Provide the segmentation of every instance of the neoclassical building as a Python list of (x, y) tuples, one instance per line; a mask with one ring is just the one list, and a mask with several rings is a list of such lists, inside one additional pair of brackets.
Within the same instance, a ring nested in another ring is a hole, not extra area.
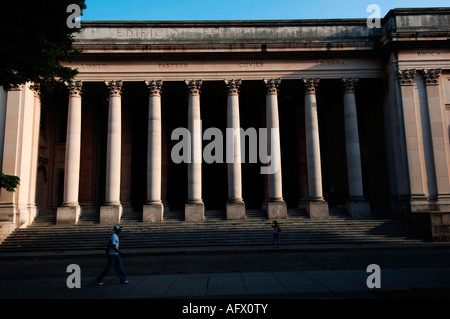
[(72, 82), (63, 84), (51, 94), (41, 97), (26, 84), (7, 92), (0, 88), (0, 161), (2, 173), (20, 176), (20, 186), (14, 193), (0, 192), (0, 219), (4, 233), (30, 224), (38, 214), (54, 214), (58, 224), (76, 224), (81, 215), (95, 214), (101, 223), (118, 223), (125, 212), (140, 212), (144, 222), (163, 222), (165, 212), (182, 211), (186, 221), (202, 221), (206, 210), (221, 211), (227, 219), (245, 219), (247, 209), (265, 209), (269, 218), (288, 218), (287, 209), (305, 208), (311, 218), (327, 218), (332, 207), (345, 207), (352, 217), (361, 218), (380, 213), (390, 216), (408, 216), (433, 234), (436, 240), (449, 239), (450, 229), (450, 152), (449, 135), (450, 113), (450, 8), (393, 9), (382, 19), (379, 27), (368, 24), (367, 19), (243, 21), (112, 21), (82, 22), (82, 30), (75, 36), (74, 46), (84, 50), (77, 60), (66, 64), (80, 71)]

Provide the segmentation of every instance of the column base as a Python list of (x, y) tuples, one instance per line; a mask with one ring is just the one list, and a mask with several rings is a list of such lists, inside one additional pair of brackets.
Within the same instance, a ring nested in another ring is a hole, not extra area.
[(191, 222), (202, 221), (204, 220), (204, 204), (202, 203), (189, 203), (185, 204), (185, 221)]
[(15, 219), (16, 211), (17, 210), (14, 204), (0, 204), (0, 222), (3, 223), (14, 223)]
[(120, 204), (118, 205), (107, 205), (101, 206), (100, 211), (100, 224), (119, 224), (121, 219), (122, 213), (122, 205)]
[(238, 202), (227, 202), (226, 207), (226, 219), (229, 220), (245, 220), (246, 218), (246, 214), (245, 203), (242, 201)]
[(306, 209), (307, 201), (306, 199), (299, 199), (298, 204), (298, 208), (302, 209)]
[(313, 219), (327, 219), (329, 216), (329, 212), (328, 203), (325, 201), (308, 201), (306, 204), (306, 209), (310, 218)]
[(36, 218), (38, 215), (39, 217), (39, 210), (37, 206), (33, 205), (32, 205), (28, 207), (29, 215), (29, 220), (28, 225), (32, 223)]
[(409, 215), (412, 221), (428, 238), (434, 242), (450, 242), (450, 212), (413, 212)]
[(17, 209), (16, 222), (18, 227), (20, 228), (24, 228), (28, 226), (31, 223), (30, 214), (29, 208), (24, 207), (20, 207)]
[(81, 215), (82, 211), (81, 207), (78, 205), (74, 206), (64, 206), (58, 207), (57, 212), (56, 224), (59, 225), (73, 225), (77, 224)]
[(132, 213), (134, 211), (133, 207), (130, 202), (121, 202), (122, 208), (122, 212), (125, 213)]
[(366, 218), (370, 217), (370, 203), (364, 200), (350, 200), (346, 205), (347, 212), (349, 213), (352, 218), (357, 218), (355, 219), (362, 218)]
[(163, 221), (163, 217), (164, 207), (162, 203), (150, 203), (152, 204), (147, 204), (143, 205), (143, 213), (142, 218), (143, 222), (161, 222)]
[(286, 219), (287, 217), (287, 207), (285, 202), (283, 201), (268, 201), (267, 204), (267, 211), (268, 219)]
[(442, 194), (437, 196), (437, 197), (433, 199), (429, 199), (424, 196), (419, 197), (417, 196), (411, 196), (409, 201), (410, 207), (411, 212), (422, 212), (437, 211), (450, 212), (450, 196)]

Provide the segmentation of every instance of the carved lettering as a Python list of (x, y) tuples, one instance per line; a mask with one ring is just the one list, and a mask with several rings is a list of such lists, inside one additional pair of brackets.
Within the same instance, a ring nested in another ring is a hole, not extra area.
[(107, 64), (103, 63), (88, 63), (84, 64), (81, 64), (81, 68), (86, 69), (105, 69), (107, 66)]
[(203, 31), (204, 36), (210, 38), (214, 38), (223, 37), (223, 33), (222, 35), (223, 30), (221, 29), (209, 28), (205, 28)]
[(116, 36), (119, 38), (154, 38), (158, 39), (167, 38), (176, 38), (178, 35), (178, 29), (156, 29), (134, 28), (120, 29), (120, 28), (116, 30)]
[(264, 63), (262, 62), (240, 62), (239, 65), (240, 68), (257, 68), (264, 67)]
[(177, 69), (186, 68), (188, 67), (188, 63), (180, 62), (168, 62), (166, 63), (158, 63), (158, 67), (161, 69)]
[(315, 66), (324, 66), (341, 65), (345, 65), (345, 61), (343, 60), (319, 60), (315, 61)]
[(417, 54), (418, 57), (434, 57), (441, 56), (441, 52), (439, 51), (423, 50), (425, 51), (418, 51)]

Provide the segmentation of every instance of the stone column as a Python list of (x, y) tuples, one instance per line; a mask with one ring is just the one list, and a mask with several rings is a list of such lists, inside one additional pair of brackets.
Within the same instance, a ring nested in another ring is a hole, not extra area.
[(417, 110), (414, 94), (414, 78), (416, 74), (416, 69), (404, 70), (398, 71), (398, 78), (400, 86), (405, 134), (408, 166), (411, 211), (421, 210), (428, 206), (427, 199), (425, 195), (425, 184), (426, 178), (424, 164), (424, 157), (422, 137), (422, 131), (420, 127), (421, 122), (420, 115), (420, 110)]
[(161, 110), (161, 94), (162, 80), (157, 81), (146, 81), (149, 91), (148, 134), (147, 161), (147, 201), (143, 208), (143, 222), (159, 222), (163, 221), (163, 206), (161, 198), (162, 172), (162, 133)]
[(342, 80), (344, 91), (344, 108), (345, 130), (347, 168), (349, 191), (349, 200), (347, 204), (347, 209), (350, 215), (355, 218), (366, 217), (370, 215), (370, 204), (365, 200), (363, 192), (363, 184), (361, 166), (360, 146), (358, 128), (357, 114), (354, 89), (359, 79), (357, 78), (347, 78)]
[(36, 189), (38, 165), (39, 142), (40, 130), (41, 104), (40, 95), (40, 89), (39, 85), (35, 85), (32, 90), (34, 95), (33, 122), (33, 126), (31, 156), (30, 183), (29, 198), (28, 202), (30, 218), (32, 222), (39, 213), (39, 209), (36, 204)]
[(449, 211), (450, 207), (450, 161), (449, 136), (446, 125), (445, 110), (441, 101), (439, 86), (439, 79), (442, 72), (441, 69), (429, 69), (423, 71), (423, 76), (426, 92), (429, 116), (429, 121), (431, 138), (432, 154), (431, 156), (434, 161), (435, 174), (436, 194), (430, 194), (430, 199), (438, 200), (439, 204), (439, 210)]
[(2, 167), (3, 159), (3, 151), (4, 145), (5, 129), (6, 116), (7, 96), (7, 91), (4, 90), (3, 86), (0, 86), (0, 167)]
[(106, 83), (110, 92), (109, 97), (108, 127), (107, 136), (106, 176), (106, 184), (105, 205), (101, 206), (100, 213), (100, 223), (109, 224), (116, 224), (120, 222), (122, 211), (122, 206), (120, 200), (120, 186), (121, 164), (121, 99), (122, 81), (110, 81)]
[(79, 194), (80, 164), (81, 142), (81, 128), (82, 108), (81, 99), (82, 81), (68, 82), (69, 94), (68, 116), (66, 141), (65, 160), (64, 183), (64, 193), (62, 206), (57, 208), (57, 224), (76, 224), (81, 214), (81, 209), (78, 198)]
[(190, 81), (185, 81), (189, 91), (188, 114), (188, 129), (190, 133), (190, 161), (188, 164), (188, 201), (185, 206), (185, 221), (204, 221), (204, 204), (202, 198), (202, 133), (200, 107), (200, 92), (202, 81), (200, 80), (192, 80)]
[(318, 119), (317, 105), (315, 89), (319, 82), (319, 79), (303, 79), (305, 86), (305, 122), (306, 144), (308, 179), (309, 197), (306, 204), (306, 208), (310, 218), (328, 218), (329, 214), (328, 209), (328, 203), (323, 199), (322, 184), (320, 149)]
[(245, 210), (245, 204), (242, 198), (242, 188), (241, 165), (242, 160), (241, 155), (241, 138), (239, 108), (239, 88), (241, 84), (241, 80), (225, 80), (225, 84), (227, 85), (227, 130), (226, 134), (227, 150), (228, 188), (228, 201), (226, 207), (226, 213), (227, 219), (240, 220), (245, 219), (246, 215)]
[(271, 154), (271, 162), (269, 163), (268, 174), (268, 190), (267, 213), (269, 219), (280, 219), (287, 218), (287, 207), (282, 196), (281, 153), (279, 129), (278, 106), (278, 96), (277, 96), (280, 79), (271, 79), (269, 80), (264, 80), (266, 85), (266, 117), (267, 139), (267, 146), (268, 154)]

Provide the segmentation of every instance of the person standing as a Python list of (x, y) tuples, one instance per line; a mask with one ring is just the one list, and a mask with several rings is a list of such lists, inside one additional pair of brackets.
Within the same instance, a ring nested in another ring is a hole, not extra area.
[(280, 242), (280, 235), (281, 229), (280, 224), (276, 221), (274, 220), (272, 223), (272, 227), (274, 231), (274, 246), (275, 248), (279, 248)]
[(110, 270), (114, 267), (115, 270), (122, 284), (127, 284), (130, 282), (126, 278), (124, 272), (123, 266), (121, 258), (121, 253), (119, 250), (119, 239), (118, 235), (121, 233), (122, 227), (116, 224), (113, 228), (114, 233), (112, 235), (108, 243), (107, 252), (106, 250), (108, 259), (107, 264), (100, 275), (96, 278), (95, 282), (99, 285), (103, 285), (103, 278), (108, 274)]

